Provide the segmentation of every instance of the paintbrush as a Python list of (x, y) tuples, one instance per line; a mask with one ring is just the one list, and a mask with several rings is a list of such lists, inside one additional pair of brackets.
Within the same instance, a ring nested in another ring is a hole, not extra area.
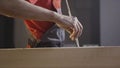
[[(68, 1), (69, 0), (66, 0), (66, 3), (69, 16), (73, 17), (72, 16), (71, 11)], [(79, 47), (80, 47), (79, 43), (79, 39), (77, 38), (76, 37), (75, 42), (76, 46)], [(75, 21), (76, 23), (76, 18)]]

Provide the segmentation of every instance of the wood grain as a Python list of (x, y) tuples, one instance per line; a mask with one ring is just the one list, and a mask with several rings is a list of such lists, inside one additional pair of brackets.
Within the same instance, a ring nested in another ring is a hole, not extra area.
[(86, 47), (82, 48), (42, 48), (26, 49), (21, 48), (19, 49), (0, 49), (0, 68), (120, 68), (120, 47)]

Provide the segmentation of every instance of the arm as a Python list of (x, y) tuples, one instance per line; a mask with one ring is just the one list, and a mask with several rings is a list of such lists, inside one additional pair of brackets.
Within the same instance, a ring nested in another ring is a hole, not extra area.
[(14, 17), (15, 19), (15, 17), (25, 19), (32, 19), (42, 21), (52, 21), (53, 19), (51, 18), (53, 18), (52, 14), (53, 16), (53, 11), (48, 10), (44, 8), (36, 6), (27, 2), (28, 1), (22, 0), (11, 0), (13, 1), (7, 0), (1, 0), (0, 5), (0, 12), (5, 15)]
[(75, 22), (75, 18), (59, 14), (53, 11), (48, 10), (44, 8), (33, 5), (24, 0), (10, 0), (12, 1), (8, 0), (1, 0), (0, 5), (0, 14), (1, 14), (9, 16), (16, 18), (16, 17), (19, 18), (25, 19), (29, 19), (32, 20), (30, 19), (41, 21), (50, 21), (56, 23), (59, 27), (63, 28), (70, 33), (70, 38), (73, 40), (79, 36), (81, 35), (83, 27), (82, 26), (80, 22), (78, 20), (76, 24)]

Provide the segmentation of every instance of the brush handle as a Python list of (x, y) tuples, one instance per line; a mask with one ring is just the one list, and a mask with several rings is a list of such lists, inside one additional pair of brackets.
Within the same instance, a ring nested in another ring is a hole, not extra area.
[[(69, 16), (72, 17), (71, 10), (69, 5), (68, 0), (66, 0), (66, 3)], [(79, 43), (79, 39), (77, 38), (76, 37), (75, 42), (77, 47), (80, 47)]]

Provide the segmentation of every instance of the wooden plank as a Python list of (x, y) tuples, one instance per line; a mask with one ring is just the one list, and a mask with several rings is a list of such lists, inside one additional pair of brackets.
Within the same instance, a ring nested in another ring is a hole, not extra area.
[(86, 47), (88, 48), (84, 47), (86, 48), (42, 48), (26, 49), (0, 49), (0, 68), (120, 68), (120, 47)]

